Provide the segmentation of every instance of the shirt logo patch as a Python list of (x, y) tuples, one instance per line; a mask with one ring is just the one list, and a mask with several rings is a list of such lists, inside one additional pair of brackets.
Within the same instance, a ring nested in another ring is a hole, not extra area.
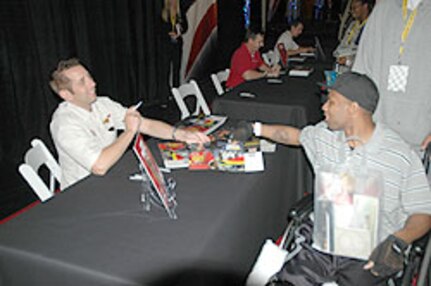
[(103, 124), (108, 124), (110, 122), (111, 114), (108, 114), (103, 120)]

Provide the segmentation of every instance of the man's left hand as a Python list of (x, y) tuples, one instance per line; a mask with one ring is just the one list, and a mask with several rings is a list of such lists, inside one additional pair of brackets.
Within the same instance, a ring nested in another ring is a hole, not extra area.
[(399, 238), (393, 235), (389, 235), (387, 239), (380, 243), (373, 251), (370, 256), (369, 261), (364, 267), (365, 270), (369, 270), (375, 276), (385, 277), (393, 275), (402, 270), (404, 266), (404, 258), (405, 252), (408, 246), (406, 242)]
[(197, 132), (184, 130), (182, 129), (178, 129), (177, 132), (177, 136), (176, 136), (179, 140), (187, 143), (188, 144), (197, 144), (202, 145), (206, 143), (210, 142), (210, 140), (208, 136), (201, 132)]

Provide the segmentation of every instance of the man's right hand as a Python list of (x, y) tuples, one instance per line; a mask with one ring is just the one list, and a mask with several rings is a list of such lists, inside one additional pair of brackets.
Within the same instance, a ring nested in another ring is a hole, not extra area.
[(134, 134), (138, 132), (141, 122), (142, 117), (138, 111), (137, 112), (133, 106), (126, 111), (125, 119), (124, 117), (125, 127), (126, 131), (130, 131), (134, 133)]
[(403, 269), (403, 264), (406, 248), (407, 250), (408, 245), (405, 241), (393, 235), (389, 235), (387, 239), (380, 243), (373, 251), (370, 256), (369, 261), (364, 267), (365, 270), (369, 270), (375, 276), (387, 277), (395, 274)]
[(267, 75), (269, 77), (279, 77), (281, 68), (280, 65), (277, 64), (272, 67), (271, 68)]

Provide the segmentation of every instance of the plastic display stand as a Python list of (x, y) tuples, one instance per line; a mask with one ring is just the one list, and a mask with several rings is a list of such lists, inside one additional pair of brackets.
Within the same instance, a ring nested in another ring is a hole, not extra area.
[(143, 208), (147, 211), (151, 211), (151, 205), (163, 206), (171, 219), (178, 219), (175, 211), (177, 204), (173, 190), (175, 187), (175, 182), (170, 178), (167, 183), (150, 150), (141, 135), (137, 135), (133, 149), (139, 161), (139, 166), (141, 173), (140, 179), (142, 184), (141, 202), (143, 203)]

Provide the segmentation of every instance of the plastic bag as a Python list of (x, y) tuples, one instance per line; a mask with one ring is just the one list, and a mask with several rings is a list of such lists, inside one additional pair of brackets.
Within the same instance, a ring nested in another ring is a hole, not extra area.
[(316, 168), (314, 207), (314, 214), (313, 247), (327, 253), (366, 260), (379, 241), (379, 232), (380, 212), (383, 200), (379, 200), (384, 190), (383, 178), (380, 172), (368, 169), (366, 155), (363, 153), (361, 162), (352, 162), (348, 160), (336, 168), (320, 167)]

